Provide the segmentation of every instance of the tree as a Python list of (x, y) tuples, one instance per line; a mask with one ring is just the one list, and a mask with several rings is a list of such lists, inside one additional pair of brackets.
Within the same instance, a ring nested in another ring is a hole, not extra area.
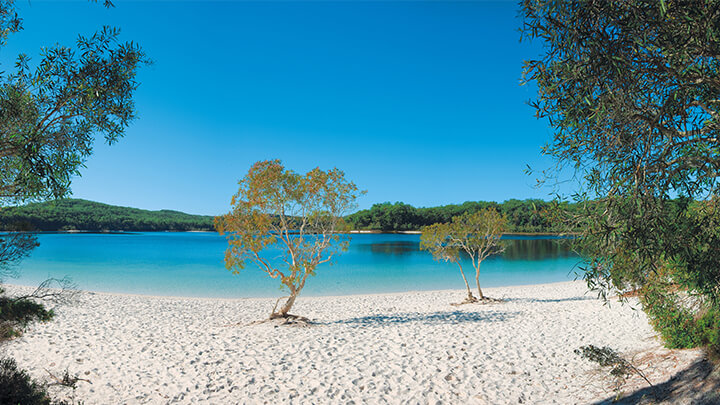
[[(500, 239), (506, 229), (507, 219), (496, 210), (492, 208), (487, 208), (473, 213), (467, 212), (452, 218), (452, 222), (445, 224), (437, 224), (423, 228), (421, 239), (421, 249), (429, 250), (436, 260), (443, 260), (456, 263), (460, 266), (461, 273), (468, 289), (468, 296), (464, 302), (474, 302), (478, 300), (489, 300), (483, 293), (479, 282), (480, 266), (485, 259), (494, 254), (499, 254), (505, 249)], [(473, 297), (463, 271), (459, 255), (461, 251), (468, 255), (475, 270), (475, 279), (478, 291), (478, 298)]]
[(426, 226), (421, 229), (420, 249), (429, 251), (435, 260), (456, 263), (459, 267), (464, 282), (467, 290), (467, 296), (463, 303), (472, 303), (478, 301), (473, 295), (463, 269), (460, 254), (460, 247), (454, 240), (452, 236), (454, 234), (452, 224), (446, 223), (437, 223), (432, 225)]
[[(139, 46), (131, 42), (118, 43), (119, 29), (104, 26), (100, 31), (90, 37), (78, 36), (77, 50), (59, 45), (43, 50), (35, 68), (31, 68), (31, 58), (24, 54), (18, 55), (15, 72), (0, 75), (0, 199), (13, 202), (19, 200), (57, 198), (67, 195), (72, 176), (77, 175), (85, 160), (91, 154), (95, 135), (102, 134), (109, 144), (115, 143), (135, 116), (133, 94), (137, 87), (136, 75), (138, 67), (148, 62)], [(5, 35), (22, 29), (21, 21), (13, 11), (13, 1), (0, 1), (0, 31)]]
[[(91, 37), (78, 36), (77, 50), (59, 45), (42, 50), (39, 62), (31, 69), (31, 58), (24, 54), (18, 56), (13, 73), (0, 72), (0, 206), (23, 201), (65, 197), (68, 193), (72, 176), (77, 175), (85, 160), (91, 154), (95, 135), (102, 134), (110, 145), (118, 140), (135, 115), (132, 96), (138, 84), (135, 79), (138, 68), (148, 62), (141, 48), (132, 42), (118, 43), (119, 29), (105, 27)], [(0, 50), (9, 35), (22, 30), (22, 21), (15, 11), (13, 0), (0, 0)], [(12, 257), (0, 257), (4, 267), (26, 255), (16, 253), (18, 249), (30, 249), (36, 245), (29, 240), (32, 236), (7, 235), (2, 237), (3, 251), (16, 251)], [(112, 2), (105, 1), (104, 5), (111, 8)]]
[[(579, 185), (574, 196), (583, 208), (565, 218), (583, 233), (576, 241), (587, 261), (585, 276), (589, 286), (604, 295), (610, 290), (639, 289), (645, 310), (659, 330), (672, 323), (680, 335), (708, 315), (716, 331), (720, 323), (720, 250), (707, 242), (714, 240), (713, 225), (720, 217), (716, 208), (720, 160), (720, 2), (714, 0), (689, 2), (647, 0), (630, 2), (592, 0), (577, 2), (528, 0), (521, 2), (525, 37), (543, 40), (543, 55), (525, 63), (524, 75), (538, 85), (538, 100), (532, 103), (539, 118), (547, 118), (555, 134), (543, 151), (555, 159), (559, 169), (573, 168)], [(680, 302), (690, 296), (690, 302)], [(667, 323), (663, 319), (679, 320)]]
[[(277, 311), (277, 302), (269, 318), (295, 319), (299, 317), (288, 314), (309, 277), (314, 275), (319, 264), (331, 262), (333, 258), (347, 248), (350, 236), (339, 233), (346, 230), (343, 216), (356, 206), (355, 202), (360, 193), (355, 184), (346, 180), (344, 173), (336, 168), (326, 171), (316, 168), (302, 175), (285, 168), (279, 160), (256, 162), (239, 183), (239, 191), (231, 199), (231, 212), (215, 218), (215, 226), (219, 233), (227, 236), (229, 246), (225, 254), (225, 266), (235, 274), (245, 267), (247, 262), (253, 263), (272, 278), (278, 278), (289, 294), (284, 305)], [(269, 258), (275, 254), (267, 250), (276, 246), (282, 249), (281, 263), (273, 263)]]
[[(91, 154), (95, 135), (103, 134), (108, 143), (113, 143), (121, 137), (134, 116), (133, 94), (138, 84), (135, 80), (137, 69), (148, 61), (140, 47), (131, 42), (118, 43), (118, 29), (105, 27), (91, 37), (79, 36), (76, 49), (58, 45), (42, 50), (39, 62), (31, 66), (31, 58), (24, 54), (18, 56), (13, 72), (0, 71), (0, 207), (13, 203), (62, 197), (68, 194), (72, 177), (78, 174), (85, 160)], [(11, 298), (0, 286), (0, 341), (16, 335), (31, 321), (48, 321), (54, 314), (38, 301), (62, 302), (73, 297), (66, 291), (72, 284), (67, 280), (50, 280), (44, 282), (30, 295)], [(51, 403), (45, 392), (29, 379), (25, 373), (16, 369), (13, 359), (2, 359), (1, 364), (3, 385), (0, 395), (1, 403)], [(38, 244), (35, 236), (27, 233), (7, 233), (0, 236), (0, 279), (12, 275), (18, 262), (29, 254)], [(15, 11), (13, 0), (0, 0), (0, 51), (10, 35), (22, 30), (22, 21)], [(49, 289), (57, 281), (62, 290)], [(104, 5), (111, 8), (112, 2), (105, 0)]]
[[(18, 55), (13, 72), (0, 71), (0, 206), (31, 200), (42, 200), (67, 196), (72, 176), (78, 174), (85, 160), (91, 153), (95, 136), (102, 134), (108, 143), (113, 143), (123, 136), (125, 129), (135, 116), (132, 96), (138, 84), (135, 79), (138, 68), (148, 62), (141, 48), (131, 42), (119, 43), (117, 29), (106, 27), (91, 37), (78, 36), (76, 49), (58, 45), (42, 50), (39, 62), (33, 65), (26, 54)], [(0, 276), (11, 276), (15, 265), (38, 245), (36, 237), (31, 234), (8, 233), (0, 236)], [(0, 0), (0, 51), (10, 35), (22, 30), (22, 19), (16, 14), (13, 0)], [(32, 298), (52, 298), (44, 288), (31, 296), (8, 301), (3, 297), (5, 305), (18, 305)], [(112, 7), (111, 1), (104, 1), (105, 6)]]

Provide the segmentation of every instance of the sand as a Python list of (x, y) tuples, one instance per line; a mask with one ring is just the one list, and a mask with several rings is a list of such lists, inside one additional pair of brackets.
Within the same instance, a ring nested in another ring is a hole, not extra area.
[[(623, 353), (631, 354), (658, 350), (660, 345), (643, 312), (614, 302), (607, 306), (588, 293), (581, 281), (550, 284), (486, 289), (486, 295), (507, 300), (500, 304), (450, 306), (464, 297), (463, 291), (438, 291), (331, 297), (299, 297), (293, 312), (317, 322), (309, 327), (278, 326), (270, 323), (247, 325), (268, 316), (275, 299), (210, 299), (155, 297), (85, 292), (76, 304), (59, 308), (57, 318), (50, 323), (33, 325), (23, 336), (5, 345), (4, 350), (35, 377), (45, 380), (66, 370), (91, 382), (78, 381), (74, 396), (86, 404), (289, 403), (372, 403), (477, 403), (481, 404), (532, 403), (591, 403), (613, 395), (595, 366), (572, 352), (581, 345), (610, 346)], [(669, 370), (682, 364), (665, 365), (660, 378), (666, 378)], [(72, 395), (68, 390), (54, 389), (55, 395)]]

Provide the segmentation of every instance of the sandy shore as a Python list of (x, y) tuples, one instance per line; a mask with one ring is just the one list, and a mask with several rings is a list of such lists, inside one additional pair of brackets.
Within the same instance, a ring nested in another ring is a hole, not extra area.
[(573, 349), (590, 344), (611, 347), (628, 354), (657, 350), (659, 344), (643, 313), (617, 303), (608, 306), (586, 294), (581, 281), (554, 284), (486, 289), (486, 295), (508, 300), (501, 304), (450, 306), (464, 297), (463, 291), (442, 291), (335, 297), (300, 297), (293, 312), (313, 319), (318, 324), (308, 327), (277, 327), (268, 323), (247, 326), (249, 322), (265, 318), (274, 304), (274, 299), (216, 299), (174, 298), (85, 293), (75, 305), (61, 308), (54, 322), (32, 326), (24, 336), (7, 344), (4, 349), (35, 377), (47, 380), (49, 371), (59, 376), (65, 369), (92, 382), (78, 381), (75, 397), (87, 404), (192, 403), (232, 404), (237, 403), (489, 403), (590, 403), (613, 395), (606, 384), (593, 374), (594, 366), (573, 353)]

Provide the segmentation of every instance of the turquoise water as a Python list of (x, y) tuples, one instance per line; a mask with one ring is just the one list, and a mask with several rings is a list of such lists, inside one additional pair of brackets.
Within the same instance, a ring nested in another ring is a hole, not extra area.
[[(238, 275), (232, 275), (223, 265), (226, 238), (215, 233), (160, 233), (126, 234), (39, 234), (40, 246), (19, 265), (19, 278), (4, 280), (12, 284), (35, 285), (48, 278), (69, 276), (83, 290), (141, 294), (206, 297), (263, 297), (280, 295), (279, 281), (268, 277), (257, 268), (250, 265)], [(302, 295), (337, 295), (465, 288), (457, 265), (435, 262), (428, 253), (419, 250), (419, 235), (381, 234), (354, 234), (348, 251), (341, 255), (332, 266), (320, 265), (315, 276), (308, 280)], [(542, 283), (572, 280), (579, 259), (557, 240), (526, 237), (509, 241), (504, 255), (488, 258), (481, 267), (480, 283), (484, 287)], [(464, 265), (469, 278), (475, 274), (469, 262)]]

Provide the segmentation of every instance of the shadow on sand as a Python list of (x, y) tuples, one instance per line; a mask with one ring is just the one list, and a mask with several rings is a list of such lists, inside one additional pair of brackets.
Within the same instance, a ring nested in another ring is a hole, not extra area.
[(640, 389), (613, 402), (614, 396), (595, 403), (595, 405), (624, 404), (682, 404), (705, 405), (715, 405), (720, 404), (720, 370), (713, 372), (713, 365), (706, 359), (696, 361), (686, 369), (678, 373), (665, 383), (651, 387)]
[(558, 299), (550, 299), (528, 298), (503, 298), (503, 301), (509, 302), (532, 303), (558, 303), (562, 302), (583, 301), (594, 301), (598, 298), (591, 296), (576, 296), (574, 297)]
[(519, 312), (496, 311), (474, 312), (467, 312), (466, 311), (442, 311), (430, 313), (405, 313), (385, 315), (381, 314), (336, 321), (335, 324), (343, 324), (363, 326), (378, 326), (394, 324), (419, 323), (432, 325), (447, 324), (472, 323), (501, 322), (511, 319), (516, 316)]

